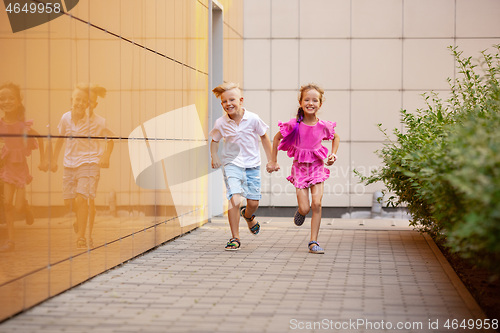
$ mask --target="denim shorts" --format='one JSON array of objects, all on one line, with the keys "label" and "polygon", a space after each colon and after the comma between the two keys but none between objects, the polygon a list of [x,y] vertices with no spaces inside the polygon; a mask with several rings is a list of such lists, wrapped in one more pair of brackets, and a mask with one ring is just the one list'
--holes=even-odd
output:
[{"label": "denim shorts", "polygon": [[96,196],[96,191],[100,176],[100,168],[98,164],[93,163],[91,164],[84,164],[75,168],[71,168],[65,167],[63,171],[63,199],[75,199],[78,193],[87,199],[94,199]]},{"label": "denim shorts", "polygon": [[261,185],[260,166],[252,168],[245,168],[239,167],[233,164],[228,164],[223,167],[223,172],[226,189],[226,195],[228,200],[230,200],[234,194],[239,194],[248,199],[253,200],[261,200]]}]

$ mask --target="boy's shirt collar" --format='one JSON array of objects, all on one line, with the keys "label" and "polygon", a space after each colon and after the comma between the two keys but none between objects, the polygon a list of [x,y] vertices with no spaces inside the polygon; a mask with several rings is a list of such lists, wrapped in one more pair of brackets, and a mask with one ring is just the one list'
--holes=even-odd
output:
[{"label": "boy's shirt collar", "polygon": [[[247,110],[243,107],[242,106],[243,114],[241,120],[248,119],[248,113],[246,112]],[[227,118],[228,122],[229,120],[235,122],[235,120],[233,120],[226,112],[225,117]]]},{"label": "boy's shirt collar", "polygon": [[87,112],[85,112],[82,118],[77,121],[76,124],[73,118],[73,114],[71,112],[70,115],[70,121],[72,124],[79,125],[79,124],[88,122],[89,118]]}]

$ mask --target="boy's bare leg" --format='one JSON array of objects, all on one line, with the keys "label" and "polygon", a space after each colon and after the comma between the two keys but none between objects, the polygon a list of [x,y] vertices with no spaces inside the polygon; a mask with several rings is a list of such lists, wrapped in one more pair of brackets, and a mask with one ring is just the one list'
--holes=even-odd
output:
[{"label": "boy's bare leg", "polygon": [[73,222],[73,226],[74,232],[78,234],[78,221],[76,217],[77,210],[76,205],[76,200],[74,199],[64,199],[64,204],[66,208],[68,213],[74,212],[75,214],[75,221]]},{"label": "boy's bare leg", "polygon": [[77,198],[75,199],[76,207],[76,213],[78,229],[78,234],[77,232],[78,239],[85,239],[85,234],[88,215],[88,200],[81,195],[77,193]]},{"label": "boy's bare leg", "polygon": [[251,218],[253,214],[257,211],[259,204],[259,200],[255,200],[247,199],[247,205],[245,209],[245,217],[247,218]]},{"label": "boy's bare leg", "polygon": [[94,224],[96,212],[95,205],[95,200],[93,199],[89,199],[88,219],[89,223],[88,227],[89,227],[88,231],[89,239],[89,245],[93,247],[93,243],[92,236]]},{"label": "boy's bare leg", "polygon": [[229,223],[232,235],[232,238],[238,238],[239,240],[239,230],[240,212],[241,196],[238,194],[234,194],[229,201],[228,218]]}]

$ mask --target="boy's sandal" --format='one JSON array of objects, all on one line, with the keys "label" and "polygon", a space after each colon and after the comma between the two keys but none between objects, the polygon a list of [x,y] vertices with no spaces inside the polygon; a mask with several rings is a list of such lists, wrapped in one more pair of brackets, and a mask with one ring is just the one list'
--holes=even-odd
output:
[{"label": "boy's sandal", "polygon": [[295,225],[300,226],[304,223],[305,219],[305,216],[299,213],[299,212],[298,208],[297,210],[294,217],[294,221]]},{"label": "boy's sandal", "polygon": [[[248,223],[254,222],[255,216],[256,215],[251,215],[253,216],[249,218],[245,217],[245,212],[246,206],[242,206],[240,210],[240,214],[246,221]],[[260,225],[258,221],[255,221],[255,223],[251,228],[249,225],[249,229],[252,234],[256,235],[259,233],[260,229]]]},{"label": "boy's sandal", "polygon": [[[309,251],[311,253],[320,254],[324,254],[324,249],[320,247],[317,241],[310,241],[308,245]],[[312,247],[310,246],[313,245]]]},{"label": "boy's sandal", "polygon": [[78,237],[77,244],[77,248],[85,248],[87,247],[87,243],[85,238],[81,237],[79,239]]},{"label": "boy's sandal", "polygon": [[231,238],[225,247],[225,250],[230,251],[236,251],[240,249],[241,244],[239,239],[237,238]]}]

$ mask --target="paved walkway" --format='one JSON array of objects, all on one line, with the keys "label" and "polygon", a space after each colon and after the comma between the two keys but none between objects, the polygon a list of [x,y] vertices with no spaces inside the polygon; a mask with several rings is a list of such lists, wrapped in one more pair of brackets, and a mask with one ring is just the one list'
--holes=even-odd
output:
[{"label": "paved walkway", "polygon": [[242,229],[242,249],[236,252],[223,251],[223,246],[230,236],[227,222],[221,218],[103,274],[0,324],[0,332],[92,332],[296,332],[370,332],[381,331],[412,332],[456,332],[462,329],[445,328],[447,320],[457,319],[459,324],[463,319],[485,318],[483,313],[455,275],[432,241],[396,220],[355,220],[323,219],[319,241],[326,251],[324,255],[309,254],[307,250],[310,223],[308,218],[302,227],[295,227],[289,218],[261,218],[262,230],[257,237]]}]

